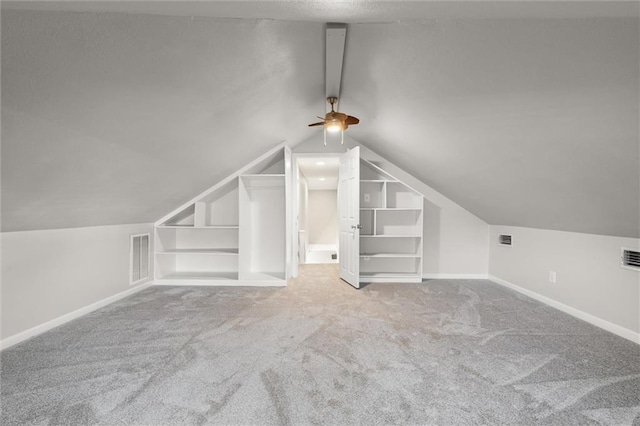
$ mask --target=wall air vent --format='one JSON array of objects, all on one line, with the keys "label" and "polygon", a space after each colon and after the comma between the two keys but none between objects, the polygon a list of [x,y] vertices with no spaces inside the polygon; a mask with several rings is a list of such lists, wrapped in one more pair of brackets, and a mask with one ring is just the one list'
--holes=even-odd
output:
[{"label": "wall air vent", "polygon": [[498,244],[504,246],[512,246],[512,235],[502,234],[500,234],[499,237]]},{"label": "wall air vent", "polygon": [[635,270],[640,271],[640,252],[628,249],[623,248],[622,251],[621,262],[622,260],[621,266],[626,268]]},{"label": "wall air vent", "polygon": [[132,235],[130,241],[130,284],[135,284],[149,278],[150,251],[149,248],[150,234],[139,234],[137,235]]}]

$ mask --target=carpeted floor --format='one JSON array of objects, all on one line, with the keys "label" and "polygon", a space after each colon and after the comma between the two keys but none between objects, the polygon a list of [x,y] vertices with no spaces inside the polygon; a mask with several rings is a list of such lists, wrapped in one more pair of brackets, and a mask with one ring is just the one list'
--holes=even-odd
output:
[{"label": "carpeted floor", "polygon": [[301,268],[300,278],[285,288],[212,288],[154,287],[2,352],[1,388],[2,425],[46,424],[163,425],[220,424],[346,425],[353,424],[529,425],[534,424],[609,425],[640,424],[640,347],[488,281],[435,280],[417,284],[373,284],[357,291],[337,278],[336,265],[310,265]]}]

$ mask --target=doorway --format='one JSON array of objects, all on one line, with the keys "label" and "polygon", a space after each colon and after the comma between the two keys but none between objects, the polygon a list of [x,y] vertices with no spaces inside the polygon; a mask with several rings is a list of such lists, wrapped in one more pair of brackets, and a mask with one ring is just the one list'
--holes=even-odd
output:
[{"label": "doorway", "polygon": [[294,211],[295,225],[293,247],[298,258],[292,272],[297,276],[297,266],[301,264],[337,264],[339,260],[338,186],[339,168],[339,154],[294,154],[293,162],[295,183],[293,187],[294,191]]}]

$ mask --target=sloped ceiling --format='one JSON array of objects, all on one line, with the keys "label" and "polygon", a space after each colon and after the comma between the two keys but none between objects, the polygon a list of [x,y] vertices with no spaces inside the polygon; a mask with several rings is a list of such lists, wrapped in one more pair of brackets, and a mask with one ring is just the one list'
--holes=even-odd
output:
[{"label": "sloped ceiling", "polygon": [[358,25],[351,27],[341,108],[363,118],[362,124],[350,134],[381,155],[387,157],[488,223],[621,236],[638,237],[640,228],[639,37],[638,19],[567,20],[477,20],[388,25]]},{"label": "sloped ceiling", "polygon": [[324,21],[349,22],[340,108],[362,120],[348,133],[489,223],[637,237],[640,226],[639,57],[637,3],[517,3],[467,3],[337,2],[311,2],[306,9],[287,2],[220,2],[203,3],[125,2],[91,3],[62,2],[2,4],[2,231],[9,231],[153,221],[281,141],[294,145],[316,132],[305,125],[324,110]]},{"label": "sloped ceiling", "polygon": [[305,123],[324,111],[323,24],[317,23],[262,20],[242,20],[103,13],[77,13],[4,10],[2,14],[2,218],[4,231],[152,222],[283,141],[300,141],[311,134]]}]

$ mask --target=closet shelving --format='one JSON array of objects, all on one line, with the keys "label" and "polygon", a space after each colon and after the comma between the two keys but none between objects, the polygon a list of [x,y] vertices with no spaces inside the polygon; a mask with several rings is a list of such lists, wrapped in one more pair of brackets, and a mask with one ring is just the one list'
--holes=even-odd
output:
[{"label": "closet shelving", "polygon": [[422,195],[396,179],[374,164],[361,159],[360,202],[360,223],[362,227],[360,234],[360,282],[392,281],[397,282],[420,282],[422,277],[423,199]]},{"label": "closet shelving", "polygon": [[240,176],[240,220],[243,225],[240,229],[240,253],[242,260],[239,273],[239,280],[260,281],[285,281],[285,275],[285,226],[285,174],[249,174]]},{"label": "closet shelving", "polygon": [[286,285],[286,232],[285,227],[286,191],[285,167],[289,159],[289,149],[284,147],[267,154],[231,177],[203,193],[188,203],[156,223],[155,282],[159,284],[176,285]]}]

